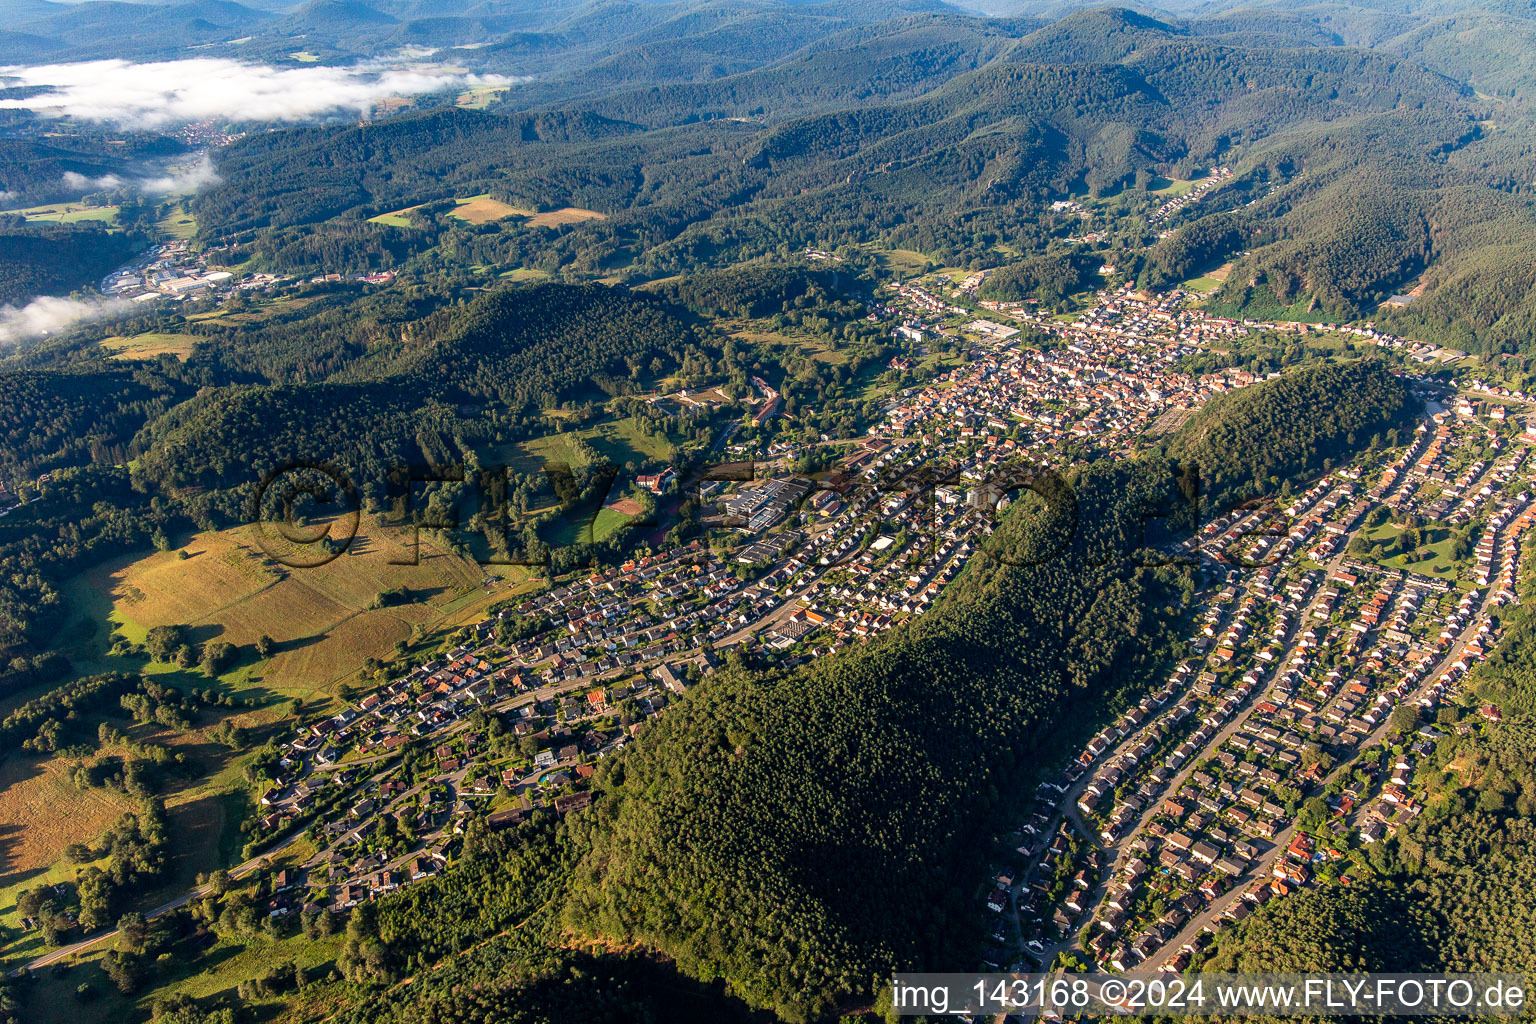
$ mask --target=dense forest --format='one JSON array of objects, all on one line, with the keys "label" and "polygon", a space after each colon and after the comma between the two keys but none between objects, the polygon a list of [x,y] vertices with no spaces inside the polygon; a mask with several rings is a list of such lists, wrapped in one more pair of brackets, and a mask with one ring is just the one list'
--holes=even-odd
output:
[{"label": "dense forest", "polygon": [[837,274],[812,272],[800,267],[767,265],[752,265],[721,270],[700,272],[661,282],[654,291],[675,303],[706,316],[766,317],[798,308],[823,305],[836,294]]},{"label": "dense forest", "polygon": [[[723,984],[732,997],[788,1020],[820,1019],[847,1005],[869,1004],[889,969],[953,959],[967,944],[990,812],[1007,807],[1020,784],[1074,740],[1077,709],[1110,706],[1147,683],[1179,652],[1181,610],[1193,584],[1186,570],[1145,549],[1148,514],[1170,515],[1174,530],[1192,526],[1191,481],[1179,467],[1144,461],[1086,466],[1066,481],[1041,478],[934,611],[877,642],[788,671],[756,668],[734,659],[639,737],[625,757],[603,761],[593,782],[598,798],[590,810],[555,822],[541,819],[516,833],[472,835],[464,858],[442,876],[385,901],[360,920],[342,963],[348,978],[367,992],[413,972],[413,984],[357,1003],[357,1013],[448,1020],[458,1013],[533,1012],[550,996],[540,983],[581,963],[572,935],[625,949],[636,943],[660,950],[688,976]],[[622,957],[581,969],[623,974],[632,969]],[[422,969],[457,952],[444,970]]]},{"label": "dense forest", "polygon": [[[221,153],[218,170],[226,182],[196,199],[201,231],[277,267],[341,270],[392,265],[437,244],[472,261],[592,274],[625,263],[638,275],[667,275],[715,263],[886,238],[950,262],[1002,263],[994,248],[1004,242],[1030,256],[1044,241],[1038,223],[1042,200],[1083,189],[1102,195],[1146,181],[1164,169],[1206,166],[1232,147],[1315,125],[1461,103],[1457,87],[1406,62],[1361,52],[1230,47],[1189,38],[1180,27],[1120,12],[1098,11],[1072,15],[1052,26],[1002,19],[979,28],[959,19],[938,20],[943,44],[901,25],[857,35],[858,46],[836,52],[853,71],[840,79],[818,50],[779,68],[746,71],[719,82],[615,94],[584,109],[541,109],[502,114],[433,110],[356,127],[319,127],[253,136]],[[1291,255],[1267,268],[1279,290],[1287,289],[1301,260],[1306,284],[1329,302],[1363,302],[1424,262],[1424,248],[1384,251],[1381,266],[1355,281],[1327,259],[1384,225],[1404,224],[1391,197],[1349,219],[1309,214],[1307,223],[1335,233],[1301,244],[1313,227],[1282,231]],[[586,208],[605,216],[555,228],[531,226],[518,217],[472,226],[440,220],[407,228],[365,224],[365,218],[399,208],[484,193],[522,209]],[[751,98],[802,88],[819,81],[833,110],[764,118]],[[915,71],[928,90],[908,96],[897,81],[870,88],[864,69],[880,62]],[[1296,164],[1297,155],[1262,150],[1262,158],[1243,180]],[[974,67],[939,54],[953,46],[970,46]],[[722,116],[699,119],[699,102],[723,105]],[[1430,130],[1447,129],[1457,115],[1446,114]],[[1108,52],[1098,41],[1107,35],[1121,41]]]},{"label": "dense forest", "polygon": [[1032,300],[1049,308],[1058,307],[1067,297],[1096,281],[1095,272],[1100,261],[1085,255],[1053,255],[1035,257],[997,269],[984,280],[979,290],[980,297],[1005,301]]},{"label": "dense forest", "polygon": [[1419,405],[1407,385],[1378,362],[1364,360],[1352,363],[1326,363],[1287,373],[1276,379],[1213,398],[1171,438],[1170,451],[1199,468],[1208,509],[1217,510],[1239,499],[1275,494],[1282,486],[1342,463],[1368,445],[1389,446],[1403,441]]},{"label": "dense forest", "polygon": [[89,463],[112,464],[125,462],[129,443],[138,431],[188,393],[151,370],[122,370],[95,372],[49,372],[24,370],[0,373],[0,482],[15,487],[50,469]]},{"label": "dense forest", "polygon": [[[137,306],[117,320],[6,352],[0,376],[0,485],[27,500],[0,521],[0,740],[35,753],[59,751],[87,712],[151,707],[153,683],[69,663],[56,651],[71,573],[247,518],[263,474],[296,462],[335,464],[375,511],[396,497],[400,467],[514,465],[510,485],[527,550],[549,551],[560,516],[602,504],[610,481],[737,445],[863,438],[892,396],[977,355],[957,332],[901,341],[875,287],[925,267],[988,274],[974,297],[1067,311],[1098,286],[1165,290],[1230,263],[1208,307],[1228,315],[1361,322],[1482,353],[1536,353],[1536,147],[1530,145],[1533,19],[1513,6],[1452,15],[1416,0],[1387,9],[1212,11],[1191,20],[1112,9],[977,19],[934,0],[590,5],[489,0],[461,13],[337,0],[271,13],[228,2],[70,8],[21,1],[0,51],[53,58],[223,56],[336,70],[452,45],[454,66],[514,77],[512,86],[287,126],[228,124],[237,141],[213,150],[218,179],[185,201],[209,265],[286,275],[273,290]],[[1148,518],[1174,530],[1405,440],[1419,403],[1382,361],[1328,362],[1339,350],[1288,340],[1196,354],[1184,366],[1282,370],[1276,379],[1214,399],[1141,459],[1079,467],[1024,496],[932,612],[840,654],[791,665],[736,655],[597,765],[590,809],[493,833],[471,820],[451,868],[352,913],[309,1016],[344,1024],[815,1021],[871,1006],[891,969],[977,960],[976,910],[994,834],[1039,772],[1162,674],[1183,648],[1193,578],[1150,548]],[[1351,862],[1366,884],[1295,893],[1219,937],[1204,964],[1229,969],[1527,969],[1536,932],[1536,618],[1504,608],[1508,639],[1472,680],[1476,695],[1504,706],[1504,723],[1447,717],[1423,818]],[[118,230],[0,215],[0,305],[89,286],[142,249],[166,205],[114,186]],[[145,131],[39,132],[52,121],[0,110],[0,189],[9,208],[52,199],[66,183],[148,175],[184,145]],[[133,810],[99,837],[81,891],[82,924],[111,924],[134,886],[164,879],[174,842],[163,810],[133,777]],[[130,364],[97,346],[110,335],[173,334],[187,346]],[[235,1024],[242,1012],[181,1001],[152,1011],[174,1024]],[[780,416],[753,426],[754,376],[781,390]],[[47,934],[66,924],[41,886],[24,894]],[[113,949],[110,972],[149,977],[153,956]],[[663,399],[696,385],[721,388],[719,406]],[[789,455],[814,472],[831,446]],[[572,542],[560,570],[593,552]],[[570,479],[542,476],[569,457]]]},{"label": "dense forest", "polygon": [[664,304],[643,294],[595,285],[547,285],[490,293],[398,325],[375,324],[367,350],[342,350],[345,367],[325,380],[299,384],[239,385],[208,389],[156,420],[134,440],[135,450],[144,452],[136,478],[163,487],[199,486],[232,492],[230,499],[207,498],[227,516],[236,517],[261,474],[297,459],[338,463],[367,498],[383,500],[392,468],[413,464],[460,465],[471,451],[523,439],[525,417],[568,401],[603,400],[639,390],[642,385],[705,358],[706,341]]},{"label": "dense forest", "polygon": [[[793,671],[759,669],[734,659],[637,740],[627,756],[603,761],[594,781],[599,800],[590,811],[497,834],[471,829],[464,854],[452,869],[353,915],[339,968],[359,994],[350,1020],[460,1019],[455,1014],[532,1014],[555,998],[608,1020],[608,994],[558,992],[546,983],[575,971],[613,977],[619,991],[674,969],[611,953],[593,962],[570,937],[660,949],[689,977],[722,985],[699,1007],[701,988],[675,977],[639,1000],[640,1017],[769,1009],[785,1020],[808,1020],[871,999],[884,972],[966,948],[990,816],[1060,746],[1075,709],[1114,703],[1147,683],[1177,650],[1177,623],[1191,580],[1142,549],[1141,525],[1149,508],[1186,507],[1171,471],[1155,462],[1088,468],[1068,482],[1042,478],[1036,500],[1018,502],[989,549],[935,611],[878,643]],[[402,989],[389,986],[410,973],[416,980]],[[452,954],[445,969],[426,969]]]},{"label": "dense forest", "polygon": [[655,727],[640,746],[599,778],[605,797],[574,827],[584,847],[564,917],[575,932],[660,947],[691,975],[725,978],[734,993],[791,1021],[822,1017],[843,1001],[872,998],[871,980],[895,966],[929,962],[942,949],[952,960],[978,871],[978,829],[1056,742],[1071,708],[1112,699],[1118,690],[1148,678],[1171,648],[1181,585],[1175,572],[1139,567],[1136,511],[1168,502],[1173,477],[1141,465],[1087,470],[1075,481],[1076,508],[1064,491],[1013,518],[994,544],[1000,560],[984,560],[938,610],[882,642],[794,672],[724,673]]},{"label": "dense forest", "polygon": [[79,288],[93,288],[109,272],[146,246],[148,239],[143,236],[106,230],[99,225],[39,226],[12,222],[21,220],[0,215],[0,304],[16,304],[40,294],[57,295]]}]

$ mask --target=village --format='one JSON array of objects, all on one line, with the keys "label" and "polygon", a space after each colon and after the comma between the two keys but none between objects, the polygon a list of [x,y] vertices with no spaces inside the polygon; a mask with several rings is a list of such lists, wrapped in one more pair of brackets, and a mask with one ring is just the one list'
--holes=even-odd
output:
[{"label": "village", "polygon": [[[1506,407],[1482,409],[1463,400],[1424,419],[1413,441],[1384,468],[1340,468],[1279,509],[1235,512],[1207,525],[1189,546],[1214,572],[1203,617],[1191,644],[1198,656],[1177,665],[1163,687],[1095,736],[1058,777],[1040,784],[1029,820],[1017,833],[1017,860],[1001,868],[986,908],[997,915],[995,960],[1013,964],[1015,949],[1044,967],[1066,954],[1109,970],[1182,971],[1219,930],[1299,887],[1358,882],[1360,857],[1420,811],[1415,774],[1445,730],[1475,727],[1448,707],[1470,669],[1497,644],[1496,609],[1516,601],[1523,546],[1536,515],[1529,478],[1529,448],[1497,431]],[[1435,556],[1439,573],[1393,566],[1375,542],[1396,521],[1423,515],[1476,528],[1475,546]],[[1483,704],[1476,717],[1498,721],[1501,709]]]}]

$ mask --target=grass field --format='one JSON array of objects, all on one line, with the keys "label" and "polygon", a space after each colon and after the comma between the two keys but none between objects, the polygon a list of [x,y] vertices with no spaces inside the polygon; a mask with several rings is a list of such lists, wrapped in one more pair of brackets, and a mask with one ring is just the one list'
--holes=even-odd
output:
[{"label": "grass field", "polygon": [[1187,290],[1199,292],[1203,294],[1213,292],[1220,286],[1221,282],[1210,276],[1204,276],[1188,280],[1182,283],[1181,287]]},{"label": "grass field", "polygon": [[537,227],[557,227],[589,220],[605,220],[607,215],[584,208],[565,207],[557,210],[535,213],[531,211],[521,211],[527,218],[527,225]]},{"label": "grass field", "polygon": [[577,439],[584,441],[614,464],[621,467],[627,462],[651,458],[665,460],[672,458],[674,448],[669,440],[642,433],[634,420],[626,419],[601,424],[578,431],[552,434],[514,445],[503,456],[512,469],[520,473],[537,472],[546,464],[563,464],[576,468],[587,464],[587,460],[576,444]]},{"label": "grass field", "polygon": [[449,215],[472,224],[482,224],[497,221],[510,216],[522,214],[519,210],[492,198],[488,195],[482,195],[456,201],[458,207]]},{"label": "grass field", "polygon": [[1160,178],[1153,182],[1152,192],[1157,195],[1168,197],[1174,197],[1187,193],[1199,184],[1200,180],[1180,180]]},{"label": "grass field", "polygon": [[119,211],[118,206],[87,206],[76,203],[56,203],[5,212],[23,215],[29,222],[70,223],[96,221],[112,224],[116,222]]},{"label": "grass field", "polygon": [[58,758],[42,761],[31,757],[11,756],[0,762],[0,879],[0,890],[24,882],[32,886],[41,881],[60,881],[73,878],[73,867],[60,862],[65,846],[99,834],[131,808],[132,800],[102,788],[80,792],[65,775],[67,764]]},{"label": "grass field", "polygon": [[[154,999],[172,991],[184,992],[198,999],[222,996],[234,997],[236,988],[241,982],[263,974],[276,963],[296,963],[318,977],[337,956],[345,939],[341,935],[309,941],[298,935],[277,941],[254,937],[221,940],[197,959],[196,968],[175,965],[137,996],[122,996],[99,965],[109,946],[103,945],[85,955],[63,972],[43,971],[28,990],[23,1018],[30,1024],[114,1024],[130,1020],[147,1020]],[[254,1021],[270,1021],[287,1005],[282,997],[236,1000]],[[89,1002],[81,1002],[74,993],[81,983],[89,983],[98,995]]]},{"label": "grass field", "polygon": [[[114,560],[67,583],[66,592],[79,619],[71,635],[90,637],[71,654],[86,665],[112,660],[103,653],[109,628],[135,643],[156,625],[184,625],[197,643],[216,637],[237,645],[249,645],[265,633],[279,642],[279,652],[266,661],[242,666],[221,679],[224,686],[243,695],[328,700],[368,657],[388,657],[396,641],[409,638],[415,625],[427,626],[443,616],[445,607],[463,595],[476,593],[485,574],[476,565],[448,552],[424,532],[420,544],[420,565],[389,564],[411,557],[402,532],[369,520],[363,524],[347,553],[318,569],[289,569],[270,562],[258,546],[251,528],[195,535],[183,546],[187,559],[170,552]],[[410,589],[412,602],[386,608],[370,608],[379,592],[402,587]]]},{"label": "grass field", "polygon": [[163,236],[175,239],[188,239],[195,235],[197,228],[196,218],[177,209],[169,213],[158,221],[156,225],[157,229]]},{"label": "grass field", "polygon": [[[486,585],[484,569],[454,554],[426,531],[421,535],[419,564],[405,565],[410,553],[404,533],[365,518],[349,552],[318,569],[289,569],[270,562],[257,548],[250,528],[193,535],[179,550],[123,557],[76,576],[63,588],[71,610],[62,633],[74,670],[81,675],[110,670],[136,671],[178,688],[209,688],[259,702],[255,707],[204,711],[189,732],[131,723],[119,712],[105,715],[135,740],[166,744],[203,769],[193,780],[171,779],[162,792],[174,840],[170,875],[155,891],[139,894],[134,907],[154,906],[191,885],[198,873],[238,862],[244,841],[239,826],[250,810],[251,797],[241,769],[287,716],[286,699],[301,698],[311,707],[332,703],[342,683],[353,682],[367,657],[391,658],[395,641],[409,638],[419,625],[431,643],[484,616],[487,606],[531,585],[529,569],[497,567],[502,584]],[[6,967],[41,952],[36,933],[19,933],[14,900],[22,887],[73,878],[78,867],[62,855],[69,843],[94,841],[131,806],[129,799],[104,789],[78,789],[69,779],[70,759],[15,754],[0,762],[0,958]],[[239,665],[215,680],[200,672],[110,653],[113,634],[138,642],[155,624],[182,624],[194,643],[217,637],[242,646]],[[249,749],[233,751],[208,739],[207,731],[230,716],[253,731]],[[379,591],[408,587],[409,602],[384,608],[373,607]],[[249,645],[264,632],[280,642],[278,653],[260,660]],[[222,990],[257,972],[241,966],[243,973],[198,992]],[[95,969],[87,965],[72,969],[69,991]],[[77,728],[92,734],[97,714]],[[17,702],[40,695],[41,689],[14,696]],[[90,1007],[108,1009],[112,1001],[105,997]],[[110,1012],[99,1020],[125,1019]]]},{"label": "grass field", "polygon": [[251,324],[263,322],[271,316],[299,309],[318,300],[313,296],[270,299],[256,297],[252,299],[253,305],[243,312],[233,313],[222,307],[199,313],[192,314],[188,319],[195,322],[216,321],[221,324]]},{"label": "grass field", "polygon": [[921,253],[913,250],[899,249],[881,250],[879,254],[882,268],[889,273],[911,275],[924,273],[931,265],[929,260]]},{"label": "grass field", "polygon": [[[204,769],[199,778],[171,783],[164,794],[176,841],[172,874],[162,889],[185,888],[198,872],[235,862],[242,846],[239,824],[247,811],[247,788],[240,771],[250,751],[232,751],[209,740],[205,732],[230,714],[254,731],[252,749],[285,717],[288,698],[328,704],[369,657],[390,658],[396,640],[408,639],[418,624],[432,637],[481,619],[488,604],[505,597],[531,575],[525,568],[498,567],[503,584],[487,588],[484,571],[423,533],[419,565],[390,565],[409,556],[401,537],[372,521],[365,521],[349,553],[318,569],[287,569],[270,563],[254,545],[249,528],[195,535],[184,544],[185,560],[172,551],[125,557],[85,572],[65,584],[71,615],[63,631],[73,666],[80,675],[115,670],[138,672],[180,688],[210,688],[260,702],[257,707],[203,714],[192,731],[182,732],[112,719],[136,740],[167,744]],[[132,802],[105,789],[78,790],[66,775],[72,763],[64,757],[12,756],[0,761],[0,926],[16,924],[5,917],[19,885],[73,878],[75,867],[62,857],[66,845],[94,841]],[[244,647],[239,665],[220,677],[109,653],[112,633],[137,642],[155,625],[182,624],[194,643],[217,637]],[[371,608],[380,590],[408,587],[411,602],[385,608]],[[249,646],[263,632],[280,641],[278,653],[259,660]],[[8,945],[5,957],[20,955]]]},{"label": "grass field", "polygon": [[848,362],[851,354],[830,338],[807,334],[803,335],[747,329],[731,331],[732,336],[756,346],[775,345],[792,349],[819,362],[836,365]]},{"label": "grass field", "polygon": [[182,360],[191,355],[195,343],[200,339],[194,335],[151,332],[130,337],[116,336],[103,339],[100,343],[103,348],[109,350],[114,358],[128,360],[152,360],[162,354],[171,354]]},{"label": "grass field", "polygon": [[612,534],[633,517],[611,508],[605,507],[599,511],[593,522],[592,529],[594,541],[602,541]]},{"label": "grass field", "polygon": [[395,227],[408,228],[414,226],[407,214],[419,207],[413,206],[384,214],[368,219],[368,223],[378,224]]},{"label": "grass field", "polygon": [[289,54],[290,59],[294,60],[301,63],[317,63],[320,59],[319,55],[308,51],[296,51]]}]

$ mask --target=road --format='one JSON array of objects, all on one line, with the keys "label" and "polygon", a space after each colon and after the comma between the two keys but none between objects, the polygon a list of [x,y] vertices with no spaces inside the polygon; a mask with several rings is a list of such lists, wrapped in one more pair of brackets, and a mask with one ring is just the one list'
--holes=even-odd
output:
[{"label": "road", "polygon": [[[572,691],[591,687],[596,681],[636,670],[634,665],[598,675],[538,688],[512,697],[494,706],[492,710],[505,711],[533,702],[552,699]],[[113,939],[117,933],[115,926],[42,955],[10,971],[13,977],[48,966]],[[244,877],[303,838],[304,834],[301,830],[228,871],[233,879]],[[194,888],[163,904],[144,913],[148,921],[162,916],[210,893],[212,887],[206,884]],[[376,762],[392,755],[375,756],[316,767],[315,773],[347,769]],[[468,727],[468,721],[461,719],[447,728],[420,738],[422,742],[436,743]],[[370,785],[379,782],[389,774],[385,771],[373,775],[353,788],[354,795]],[[757,623],[744,628],[742,632],[755,629],[793,602],[788,602]],[[306,867],[317,863],[331,848],[327,847],[306,861]],[[420,851],[414,851],[396,860],[402,862]],[[461,769],[457,776],[461,782],[466,769]]]},{"label": "road", "polygon": [[[91,948],[116,936],[118,930],[114,927],[40,956],[11,972],[12,978],[27,972],[34,971]],[[271,858],[287,849],[304,837],[301,831],[291,836],[258,855],[229,870],[230,877],[237,879],[249,874]],[[212,891],[212,885],[203,884],[145,913],[146,920],[153,920],[183,906],[194,899],[209,895]]]},{"label": "road", "polygon": [[[1280,672],[1271,670],[1269,684],[1256,689],[1253,695],[1235,710],[1231,717],[1163,788],[1164,792],[1177,793],[1188,781],[1208,752],[1217,750],[1243,726],[1246,709],[1268,696]],[[1118,840],[1104,848],[1112,855],[1098,883],[1091,892],[1079,920],[1090,922],[1107,891],[1109,880],[1122,864],[1131,842],[1161,812],[1162,800],[1152,799],[1134,825]],[[1085,771],[1063,796],[1063,812],[1085,838],[1099,846],[1098,831],[1084,822],[1075,804],[1095,776],[1094,771]],[[1286,665],[1295,652],[1296,642],[1308,623],[1325,587],[1319,587],[1298,615],[1292,626],[1285,645],[1273,663],[1276,668]],[[1139,744],[1149,723],[1103,754],[1094,764],[1106,764],[1128,748]],[[1048,946],[1042,955],[1048,962],[1061,952],[1076,949],[1075,935],[1069,935],[1056,944]],[[1323,570],[1329,575],[1340,566],[1345,556],[1341,550]]]}]

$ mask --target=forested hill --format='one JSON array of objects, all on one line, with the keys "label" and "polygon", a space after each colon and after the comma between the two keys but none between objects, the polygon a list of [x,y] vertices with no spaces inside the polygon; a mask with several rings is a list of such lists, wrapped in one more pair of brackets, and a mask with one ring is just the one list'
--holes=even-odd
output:
[{"label": "forested hill", "polygon": [[[360,988],[342,1024],[397,1024],[425,1020],[613,1020],[605,992],[548,981],[591,973],[623,987],[638,965],[625,950],[660,950],[671,962],[635,994],[632,1020],[740,1020],[743,1003],[787,1021],[828,1020],[841,1008],[870,1005],[891,968],[962,962],[975,950],[975,912],[996,814],[1033,788],[1032,777],[1080,738],[1074,730],[1152,681],[1180,647],[1179,617],[1191,584],[1184,571],[1142,550],[1141,527],[1150,508],[1183,507],[1171,469],[1156,461],[1091,467],[1069,481],[1041,480],[1038,499],[1017,502],[998,531],[933,611],[873,643],[794,669],[757,670],[733,658],[639,735],[622,756],[599,761],[591,809],[491,836],[471,828],[464,856],[447,870],[355,914],[338,968]],[[732,996],[688,1019],[668,1016],[657,1003],[686,990],[669,965]]]},{"label": "forested hill", "polygon": [[87,463],[111,464],[125,462],[129,443],[136,432],[179,400],[176,387],[151,370],[119,370],[93,372],[59,372],[21,371],[0,372],[0,485],[17,486],[48,470]]},{"label": "forested hill", "polygon": [[458,183],[482,183],[502,165],[515,160],[515,151],[538,144],[561,145],[622,135],[635,127],[587,113],[501,116],[450,108],[406,115],[375,124],[349,127],[308,127],[252,135],[219,152],[219,172],[227,181],[198,197],[199,214],[225,234],[254,228],[309,223],[356,210],[372,216],[397,207],[434,200]]},{"label": "forested hill", "polygon": [[[1041,201],[1077,191],[1111,192],[1173,167],[1189,172],[1268,140],[1293,152],[1267,154],[1248,185],[1290,172],[1321,140],[1294,134],[1310,127],[1434,109],[1438,122],[1472,124],[1463,86],[1408,61],[1363,51],[1225,46],[1146,19],[1095,11],[1031,33],[1033,23],[945,21],[937,44],[917,30],[866,31],[846,49],[808,52],[778,66],[702,84],[666,86],[538,114],[429,113],[347,128],[306,128],[249,138],[223,152],[217,169],[226,182],[196,200],[201,231],[281,266],[310,266],[323,249],[328,269],[383,265],[432,244],[418,229],[365,223],[366,218],[406,206],[485,193],[521,209],[583,208],[605,215],[552,229],[509,219],[481,225],[450,224],[444,242],[483,261],[591,272],[618,261],[642,276],[661,276],[710,262],[780,253],[784,247],[885,239],[958,263],[989,256],[988,231],[1007,231],[1024,248],[1039,244]],[[1388,258],[1364,280],[1334,287],[1330,297],[1395,286],[1422,246],[1406,259]],[[1108,17],[1121,27],[1124,55],[1109,61],[1089,47]],[[845,73],[832,76],[824,65],[835,56]]]},{"label": "forested hill", "polygon": [[1276,492],[1284,485],[1343,462],[1370,445],[1388,446],[1400,443],[1410,434],[1419,403],[1406,384],[1374,360],[1326,364],[1297,371],[1212,399],[1177,432],[1169,447],[1174,455],[1198,467],[1207,509],[1218,511],[1235,500]]},{"label": "forested hill", "polygon": [[19,304],[39,294],[58,295],[79,288],[92,288],[111,270],[143,248],[147,238],[123,232],[110,232],[97,226],[0,227],[0,304]]},{"label": "forested hill", "polygon": [[567,400],[600,400],[639,389],[640,383],[677,370],[706,344],[671,308],[656,298],[606,286],[548,284],[498,291],[397,326],[368,338],[367,352],[324,381],[290,385],[212,387],[158,419],[135,439],[139,478],[158,486],[236,489],[253,485],[264,472],[297,458],[338,463],[369,496],[382,496],[390,467],[410,463],[455,463],[477,444],[517,439],[517,424],[525,416]]},{"label": "forested hill", "polygon": [[564,919],[580,935],[659,948],[695,977],[724,977],[734,993],[791,1021],[824,1017],[840,1004],[871,999],[871,983],[893,968],[958,961],[991,821],[1029,776],[1058,752],[1064,724],[1091,706],[1113,705],[1117,690],[1146,683],[1172,648],[1182,580],[1174,570],[1142,568],[1138,514],[1172,503],[1173,477],[1162,467],[1139,464],[1087,469],[1074,482],[1076,509],[1064,493],[1012,515],[979,562],[934,611],[883,641],[788,672],[719,674],[653,728],[631,752],[599,776],[600,800],[573,828],[582,853]]}]

